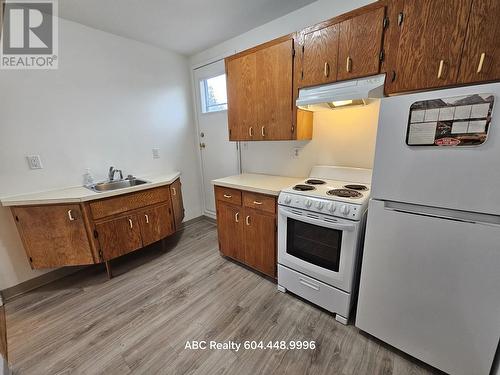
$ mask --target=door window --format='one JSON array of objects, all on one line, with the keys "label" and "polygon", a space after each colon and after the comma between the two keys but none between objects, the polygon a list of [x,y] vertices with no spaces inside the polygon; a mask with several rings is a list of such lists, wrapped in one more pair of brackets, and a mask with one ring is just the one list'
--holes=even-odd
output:
[{"label": "door window", "polygon": [[214,112],[223,111],[227,110],[227,102],[226,79],[226,74],[222,74],[217,76],[201,80],[200,83],[200,89],[201,105],[202,113],[207,113]]},{"label": "door window", "polygon": [[338,272],[339,268],[342,238],[342,231],[323,227],[302,222],[294,219],[287,218],[287,236],[286,249],[287,253],[302,260],[327,269],[333,271]]}]

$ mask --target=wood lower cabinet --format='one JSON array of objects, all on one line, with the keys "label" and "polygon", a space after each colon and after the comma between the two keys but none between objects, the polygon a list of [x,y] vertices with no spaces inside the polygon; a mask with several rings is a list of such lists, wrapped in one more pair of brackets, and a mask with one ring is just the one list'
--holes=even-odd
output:
[{"label": "wood lower cabinet", "polygon": [[226,256],[240,261],[245,262],[245,250],[242,245],[243,241],[243,236],[244,214],[241,206],[234,205],[219,201],[217,201],[217,209],[218,235],[219,248],[222,254]]},{"label": "wood lower cabinet", "polygon": [[474,0],[468,23],[468,27],[460,65],[458,83],[470,83],[499,80],[500,78],[500,0]]},{"label": "wood lower cabinet", "polygon": [[107,261],[143,247],[141,232],[137,216],[135,215],[130,215],[102,222],[95,225],[95,229],[97,233],[99,242],[102,260]]},{"label": "wood lower cabinet", "polygon": [[138,215],[143,246],[146,246],[162,239],[174,233],[176,229],[174,222],[175,217],[172,214],[172,210],[170,205],[166,204],[142,211]]},{"label": "wood lower cabinet", "polygon": [[[262,273],[274,278],[276,277],[276,253],[277,249],[276,226],[276,197],[221,187],[216,186],[215,191],[217,211],[217,219],[219,246],[220,252],[224,255],[247,265]],[[229,200],[233,197],[237,196],[238,192],[242,199]]]},{"label": "wood lower cabinet", "polygon": [[255,209],[245,208],[244,213],[245,217],[244,238],[243,248],[245,249],[244,254],[244,263],[251,267],[256,269],[269,276],[276,277],[276,215],[263,212]]},{"label": "wood lower cabinet", "polygon": [[170,186],[170,193],[172,202],[172,206],[174,219],[175,229],[179,231],[182,227],[182,222],[185,216],[185,211],[183,203],[182,192],[182,185],[180,179],[175,180]]},{"label": "wood lower cabinet", "polygon": [[93,264],[95,260],[89,239],[89,233],[85,223],[84,212],[79,204],[64,204],[62,205],[38,206],[13,207],[12,212],[31,266],[35,269],[75,265],[82,265]]},{"label": "wood lower cabinet", "polygon": [[4,357],[3,358],[7,363],[8,361],[8,355],[7,334],[6,321],[5,308],[3,300],[3,298],[0,291],[0,357]]},{"label": "wood lower cabinet", "polygon": [[11,210],[32,268],[37,269],[79,265],[85,265],[105,262],[110,273],[108,261],[163,239],[179,230],[184,214],[180,181],[178,178],[173,184],[78,204],[65,204],[30,206],[13,206]]}]

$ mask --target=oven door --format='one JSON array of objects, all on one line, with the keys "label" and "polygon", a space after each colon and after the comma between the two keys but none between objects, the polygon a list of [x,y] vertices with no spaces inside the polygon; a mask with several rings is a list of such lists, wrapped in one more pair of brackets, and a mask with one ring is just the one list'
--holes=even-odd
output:
[{"label": "oven door", "polygon": [[306,211],[280,206],[278,212],[278,263],[306,275],[350,293],[352,289],[353,280],[358,253],[360,223]]}]

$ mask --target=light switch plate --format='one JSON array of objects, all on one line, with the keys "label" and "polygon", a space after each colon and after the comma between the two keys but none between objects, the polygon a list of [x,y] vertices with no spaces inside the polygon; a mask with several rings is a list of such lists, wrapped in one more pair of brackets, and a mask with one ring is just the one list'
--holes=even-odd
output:
[{"label": "light switch plate", "polygon": [[158,148],[154,148],[153,147],[152,152],[153,159],[159,159],[160,157],[160,149]]},{"label": "light switch plate", "polygon": [[33,170],[36,169],[42,169],[43,167],[40,156],[38,155],[31,155],[26,157],[28,162],[29,167]]}]

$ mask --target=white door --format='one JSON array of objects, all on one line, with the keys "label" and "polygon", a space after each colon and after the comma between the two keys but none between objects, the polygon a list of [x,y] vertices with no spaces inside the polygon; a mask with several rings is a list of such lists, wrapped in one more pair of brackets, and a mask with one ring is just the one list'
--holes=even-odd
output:
[{"label": "white door", "polygon": [[227,111],[227,102],[224,61],[221,60],[194,70],[193,74],[195,87],[196,105],[201,164],[204,204],[205,215],[215,216],[215,201],[212,180],[240,173],[239,172],[238,143],[229,141]]}]

